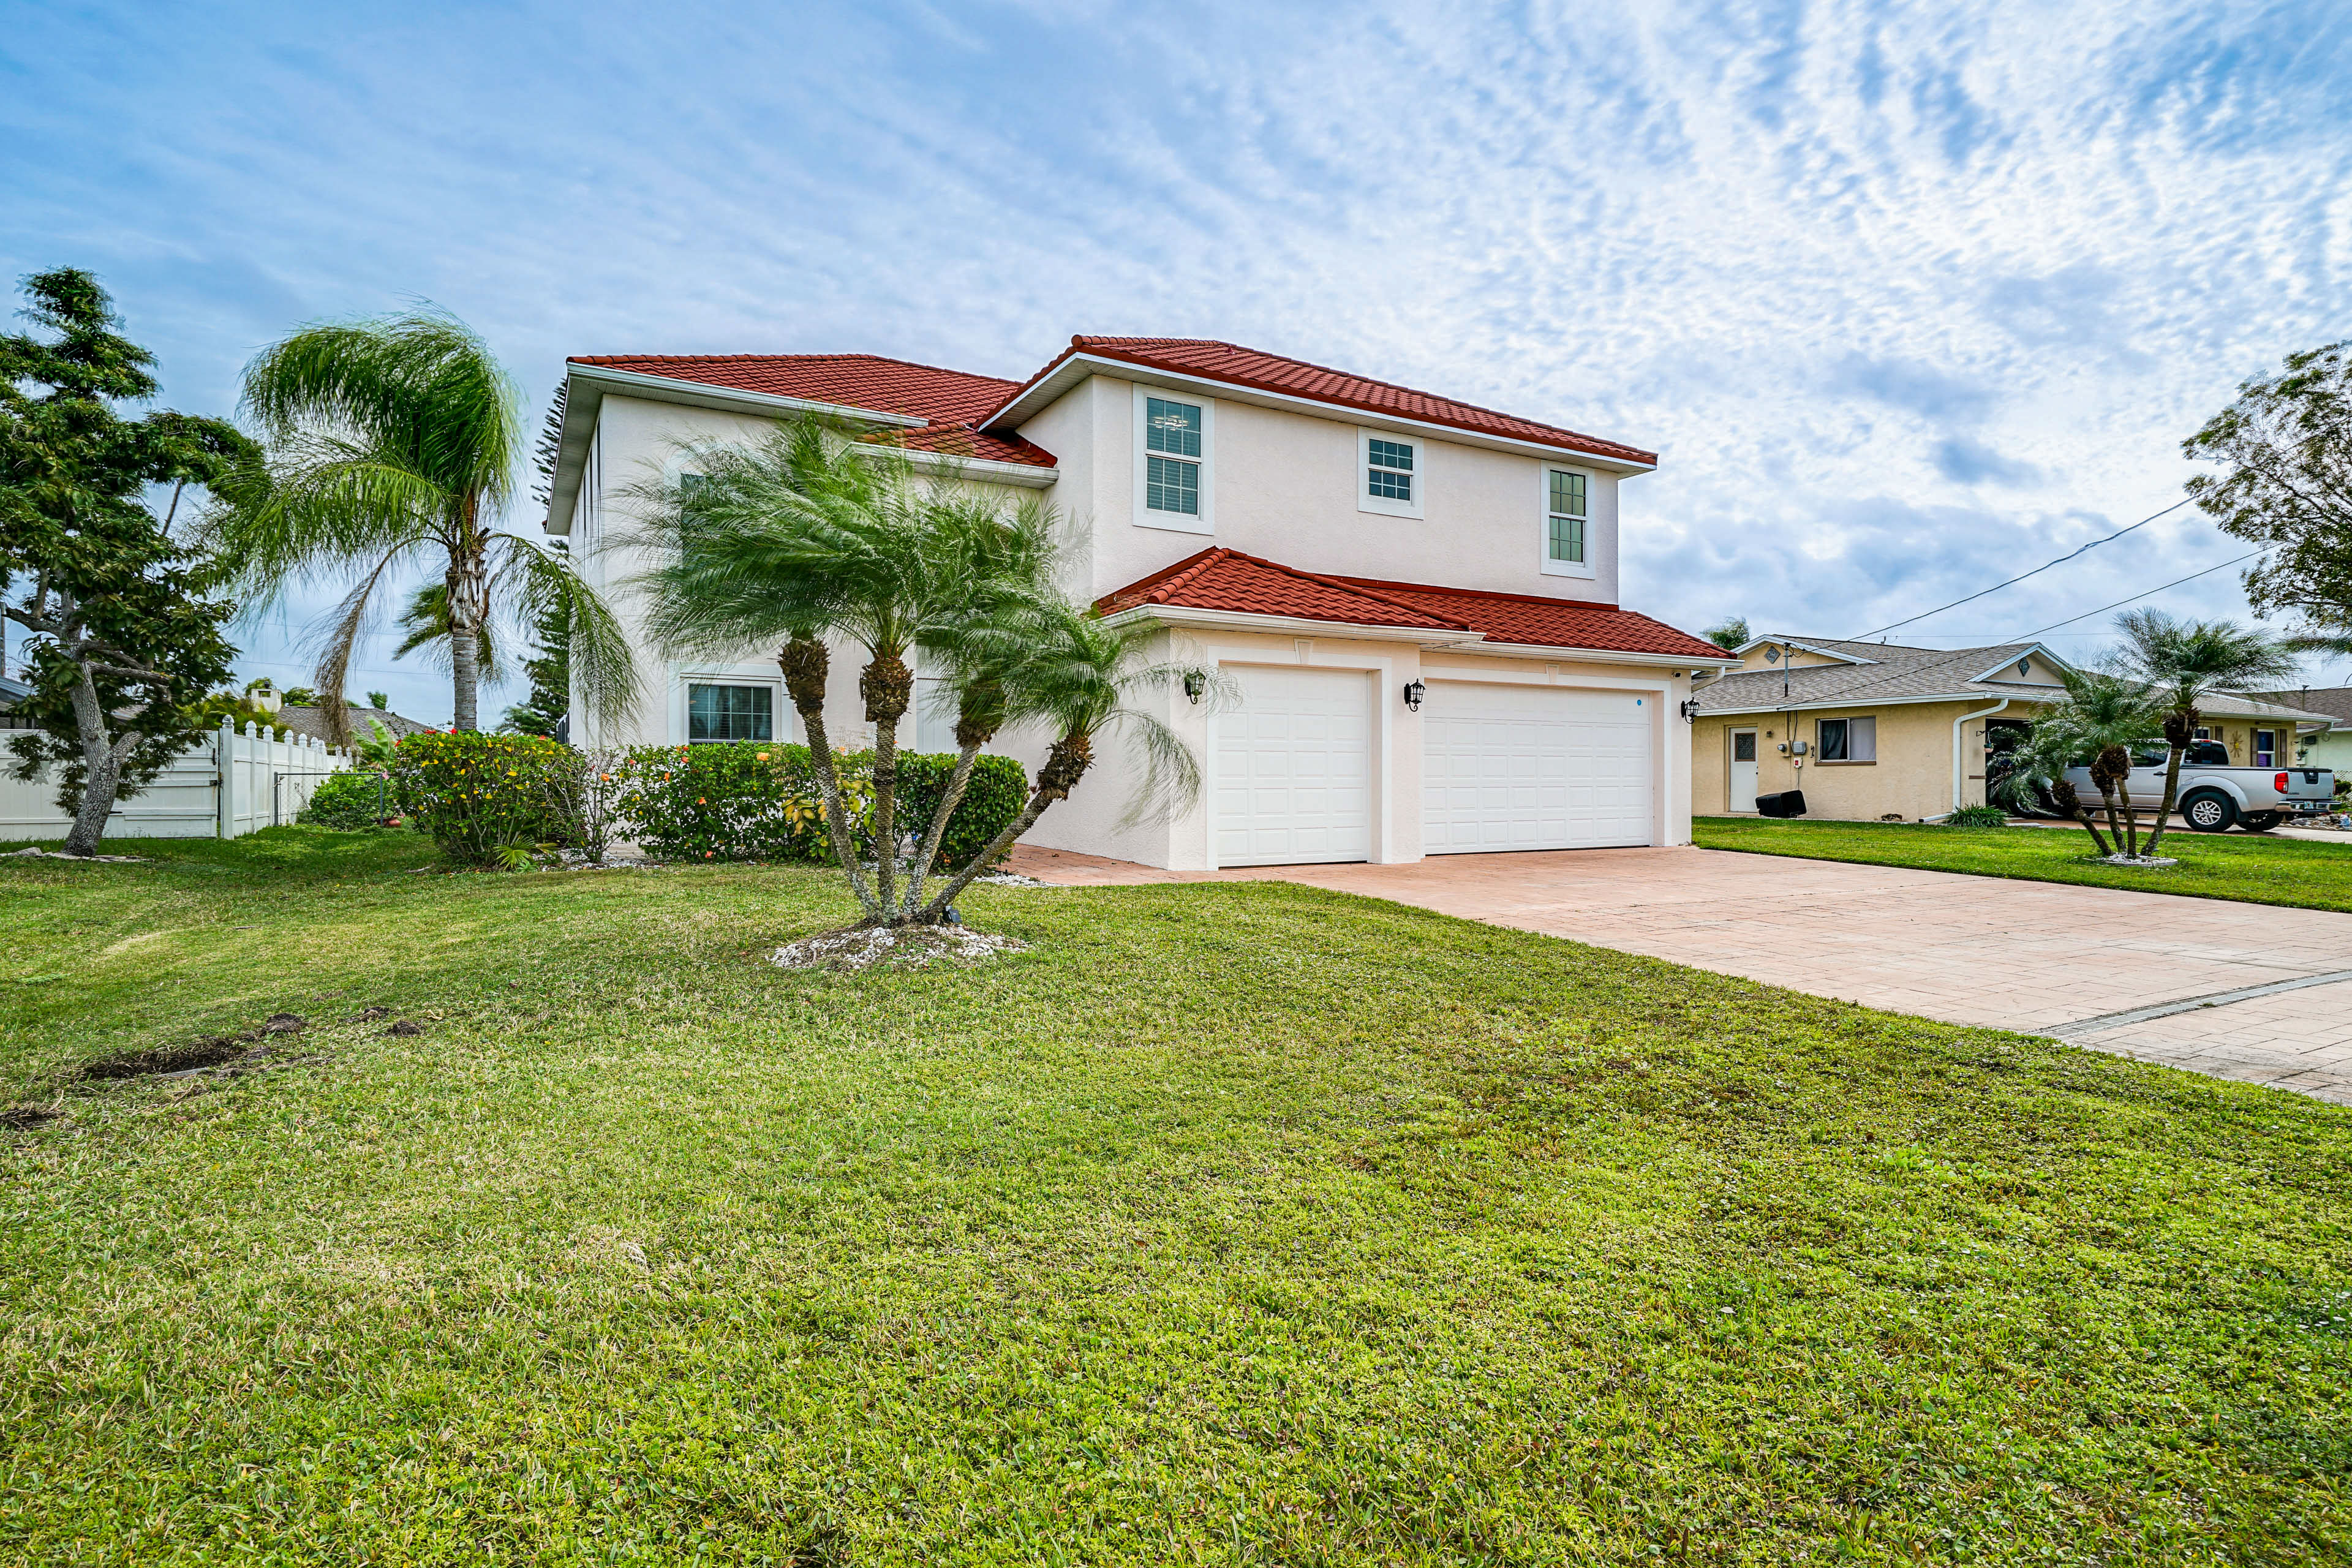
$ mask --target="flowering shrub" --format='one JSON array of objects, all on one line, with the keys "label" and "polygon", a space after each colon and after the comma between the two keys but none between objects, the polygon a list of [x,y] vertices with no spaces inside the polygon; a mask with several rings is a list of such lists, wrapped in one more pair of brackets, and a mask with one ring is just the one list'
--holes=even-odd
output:
[{"label": "flowering shrub", "polygon": [[[618,811],[635,824],[641,842],[656,854],[672,858],[831,863],[833,857],[806,747],[781,742],[737,742],[636,748],[619,767]],[[842,758],[842,786],[862,851],[865,808],[869,790],[865,774]]]},{"label": "flowering shrub", "polygon": [[551,807],[548,774],[573,764],[572,750],[559,742],[534,736],[460,731],[409,735],[398,742],[391,773],[401,810],[450,858],[464,865],[489,867],[509,863],[509,850],[535,843],[569,841],[568,824]]},{"label": "flowering shrub", "polygon": [[348,831],[368,828],[396,819],[399,809],[385,774],[371,769],[355,769],[335,773],[319,781],[308,802],[297,816],[297,822]]}]

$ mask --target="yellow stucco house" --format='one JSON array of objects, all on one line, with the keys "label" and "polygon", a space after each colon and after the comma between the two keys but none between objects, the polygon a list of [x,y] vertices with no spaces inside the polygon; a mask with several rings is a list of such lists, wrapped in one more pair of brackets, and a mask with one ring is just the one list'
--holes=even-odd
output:
[{"label": "yellow stucco house", "polygon": [[[2037,714],[2063,698],[2061,658],[2042,645],[2031,642],[1953,650],[1773,635],[1734,649],[1738,666],[1696,686],[1691,770],[1694,815],[1753,814],[1757,795],[1801,788],[1810,816],[1857,820],[1937,818],[1965,805],[1986,804],[1986,759],[2014,743]],[[2205,703],[2200,736],[2225,742],[2235,765],[2287,765],[2295,758],[2297,734],[2326,729],[2329,717],[2237,695]]]}]

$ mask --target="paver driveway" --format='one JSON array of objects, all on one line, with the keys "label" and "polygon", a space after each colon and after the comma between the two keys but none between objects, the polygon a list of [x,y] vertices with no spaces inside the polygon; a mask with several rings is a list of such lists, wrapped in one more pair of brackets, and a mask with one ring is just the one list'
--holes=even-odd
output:
[{"label": "paver driveway", "polygon": [[1051,882],[1072,884],[1279,879],[1392,900],[1454,915],[1554,934],[1901,1013],[2054,1036],[2080,1045],[2352,1104],[2352,914],[1893,868],[1685,848],[1448,856],[1403,866],[1301,866],[1185,874],[1025,846],[1015,848],[1013,868]]}]

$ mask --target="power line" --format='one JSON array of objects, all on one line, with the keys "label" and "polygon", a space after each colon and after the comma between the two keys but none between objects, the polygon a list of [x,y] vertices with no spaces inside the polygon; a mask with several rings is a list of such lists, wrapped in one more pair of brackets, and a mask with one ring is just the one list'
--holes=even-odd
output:
[{"label": "power line", "polygon": [[2185,499],[2108,536],[2090,542],[2067,554],[1976,594],[1864,634],[1857,637],[1841,640],[1864,641],[1982,597],[2072,560],[2092,549],[2134,531],[2189,504],[2189,499]]},{"label": "power line", "polygon": [[2239,563],[2264,552],[2257,550],[2126,598],[2011,639],[2014,642],[2040,637],[2044,633],[2085,618],[2124,606],[2185,583]]}]

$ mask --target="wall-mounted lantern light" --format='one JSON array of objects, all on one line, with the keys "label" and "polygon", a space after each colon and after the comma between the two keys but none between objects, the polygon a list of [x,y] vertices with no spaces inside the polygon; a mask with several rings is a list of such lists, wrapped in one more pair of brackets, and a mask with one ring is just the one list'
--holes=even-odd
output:
[{"label": "wall-mounted lantern light", "polygon": [[1418,712],[1427,693],[1423,682],[1416,679],[1405,684],[1402,693],[1404,702],[1409,710]]},{"label": "wall-mounted lantern light", "polygon": [[1700,701],[1695,698],[1682,702],[1679,709],[1681,716],[1687,721],[1693,721],[1702,707]]},{"label": "wall-mounted lantern light", "polygon": [[1189,701],[1196,706],[1201,700],[1206,690],[1205,678],[1200,671],[1187,671],[1183,678],[1182,688]]}]

